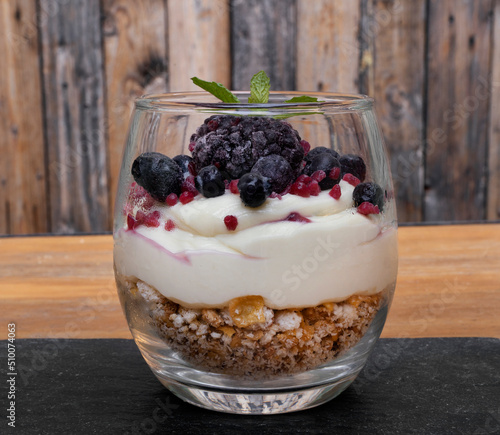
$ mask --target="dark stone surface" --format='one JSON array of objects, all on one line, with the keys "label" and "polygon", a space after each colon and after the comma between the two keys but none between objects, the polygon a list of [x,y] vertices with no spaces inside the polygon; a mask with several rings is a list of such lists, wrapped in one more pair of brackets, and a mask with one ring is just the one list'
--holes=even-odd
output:
[{"label": "dark stone surface", "polygon": [[116,434],[126,433],[211,434],[256,433],[265,434],[318,433],[365,434],[477,434],[500,433],[500,340],[485,338],[437,338],[433,339],[380,339],[368,364],[353,385],[337,398],[317,408],[295,413],[272,416],[238,416],[207,411],[182,402],[166,390],[153,376],[132,340],[58,340],[32,339],[16,340],[17,375],[16,392],[16,429],[10,429],[5,419],[7,404],[6,397],[7,341],[0,342],[1,392],[2,423],[0,433],[37,434]]}]

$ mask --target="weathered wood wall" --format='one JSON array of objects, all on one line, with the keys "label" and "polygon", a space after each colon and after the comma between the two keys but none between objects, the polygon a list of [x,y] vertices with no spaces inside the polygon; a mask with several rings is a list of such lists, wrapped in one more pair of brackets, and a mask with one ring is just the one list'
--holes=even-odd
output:
[{"label": "weathered wood wall", "polygon": [[188,78],[194,75],[232,85],[233,89],[245,89],[252,74],[265,68],[274,90],[287,89],[359,92],[376,97],[379,117],[390,153],[400,221],[500,220],[500,0],[64,0],[0,0],[0,127],[0,234],[92,232],[110,230],[120,159],[133,99],[143,93],[194,89]]}]

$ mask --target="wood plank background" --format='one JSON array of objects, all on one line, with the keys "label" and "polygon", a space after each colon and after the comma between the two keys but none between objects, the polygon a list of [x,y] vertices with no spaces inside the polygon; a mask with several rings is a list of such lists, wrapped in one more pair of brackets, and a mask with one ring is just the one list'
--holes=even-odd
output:
[{"label": "wood plank background", "polygon": [[0,66],[2,70],[0,77],[0,234],[99,232],[110,230],[118,174],[127,125],[134,98],[144,93],[195,89],[188,79],[194,75],[221,82],[237,90],[247,88],[251,74],[265,68],[274,90],[286,89],[360,92],[376,97],[378,114],[389,150],[397,195],[399,219],[403,222],[489,220],[500,220],[500,0],[143,0],[0,0]]}]

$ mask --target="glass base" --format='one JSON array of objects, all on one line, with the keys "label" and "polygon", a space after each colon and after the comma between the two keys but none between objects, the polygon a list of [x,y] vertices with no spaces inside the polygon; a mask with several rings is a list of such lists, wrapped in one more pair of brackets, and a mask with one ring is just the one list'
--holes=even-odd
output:
[{"label": "glass base", "polygon": [[354,381],[355,376],[327,385],[302,390],[282,392],[240,392],[206,389],[188,385],[162,378],[157,375],[162,384],[178,397],[190,404],[214,411],[237,414],[271,415],[298,411],[318,406],[334,398],[346,389]]}]

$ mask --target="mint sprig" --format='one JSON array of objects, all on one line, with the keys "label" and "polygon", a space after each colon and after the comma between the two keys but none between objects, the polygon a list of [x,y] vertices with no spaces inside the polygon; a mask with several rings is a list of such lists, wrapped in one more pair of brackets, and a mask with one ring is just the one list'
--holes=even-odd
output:
[{"label": "mint sprig", "polygon": [[250,96],[248,102],[252,104],[259,103],[264,104],[268,102],[269,98],[270,86],[270,80],[264,71],[260,71],[252,77],[250,85]]},{"label": "mint sprig", "polygon": [[216,82],[210,82],[202,80],[196,77],[192,77],[191,79],[195,85],[200,87],[213,95],[218,98],[225,103],[240,103],[240,101],[237,97],[221,84]]},{"label": "mint sprig", "polygon": [[284,101],[284,103],[302,103],[315,102],[319,102],[317,98],[304,95],[305,96],[302,96],[294,97],[288,100]]}]

